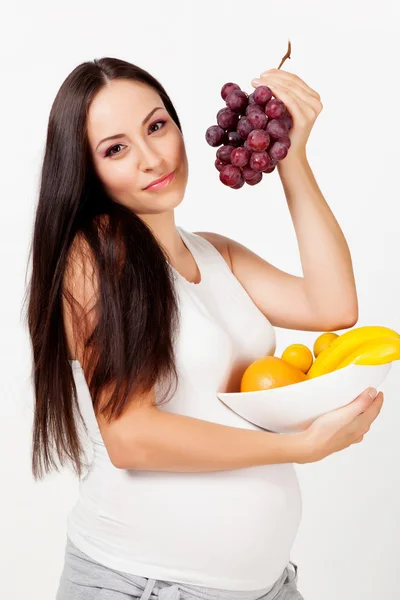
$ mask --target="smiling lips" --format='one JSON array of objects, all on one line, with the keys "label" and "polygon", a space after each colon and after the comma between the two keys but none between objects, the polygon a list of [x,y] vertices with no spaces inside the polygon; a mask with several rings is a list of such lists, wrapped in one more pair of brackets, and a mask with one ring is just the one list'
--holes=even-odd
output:
[{"label": "smiling lips", "polygon": [[160,179],[157,180],[145,188],[145,190],[156,190],[161,189],[167,186],[172,180],[174,176],[174,172],[168,174]]}]

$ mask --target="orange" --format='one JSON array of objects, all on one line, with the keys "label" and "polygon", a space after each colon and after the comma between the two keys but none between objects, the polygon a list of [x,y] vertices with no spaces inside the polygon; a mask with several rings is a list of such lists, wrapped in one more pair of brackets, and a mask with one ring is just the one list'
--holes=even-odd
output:
[{"label": "orange", "polygon": [[306,345],[300,344],[292,344],[286,348],[282,355],[282,359],[284,360],[293,366],[299,369],[304,373],[307,373],[311,366],[313,362],[313,356],[311,351]]},{"label": "orange", "polygon": [[322,334],[316,339],[314,343],[313,350],[315,358],[321,353],[321,351],[328,347],[338,336],[338,334],[331,332],[327,332]]},{"label": "orange", "polygon": [[264,390],[280,387],[300,382],[306,380],[307,376],[301,371],[280,358],[275,356],[265,356],[251,363],[244,372],[241,381],[240,391],[244,392]]}]

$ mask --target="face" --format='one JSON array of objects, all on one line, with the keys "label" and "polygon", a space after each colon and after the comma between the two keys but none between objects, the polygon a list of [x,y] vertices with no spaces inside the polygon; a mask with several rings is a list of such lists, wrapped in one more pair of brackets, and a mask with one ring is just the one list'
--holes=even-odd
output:
[{"label": "face", "polygon": [[[87,121],[88,141],[96,172],[110,195],[114,200],[132,209],[137,215],[150,215],[170,211],[182,201],[188,178],[188,163],[183,138],[178,127],[168,113],[162,100],[154,89],[144,84],[125,80],[113,80],[100,90],[94,98],[89,108]],[[167,186],[160,190],[143,189],[151,183],[174,170],[174,178]],[[118,138],[102,141],[106,137],[118,135]],[[152,113],[146,122],[142,122]]]}]

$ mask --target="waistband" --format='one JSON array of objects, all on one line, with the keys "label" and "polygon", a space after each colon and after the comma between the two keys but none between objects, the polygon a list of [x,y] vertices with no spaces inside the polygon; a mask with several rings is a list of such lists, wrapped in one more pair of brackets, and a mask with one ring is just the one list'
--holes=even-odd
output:
[{"label": "waistband", "polygon": [[269,588],[252,592],[243,591],[235,592],[198,586],[189,586],[185,584],[164,582],[159,580],[142,578],[143,582],[143,593],[138,596],[139,600],[176,600],[188,600],[194,597],[204,600],[256,600],[261,597],[265,600],[273,600],[284,585],[290,585],[292,582],[297,583],[298,577],[298,565],[290,560],[289,564],[293,566],[293,570],[286,567],[277,581]]},{"label": "waistband", "polygon": [[289,585],[297,582],[297,574],[298,568],[295,562],[290,561],[276,582],[271,587],[249,591],[235,591],[176,582],[166,581],[141,576],[129,573],[119,572],[112,569],[108,570],[104,566],[88,556],[76,547],[71,540],[67,537],[66,556],[66,565],[69,578],[77,579],[77,584],[92,585],[112,585],[114,590],[118,587],[118,591],[129,592],[130,597],[142,600],[191,600],[195,598],[199,600],[260,600],[273,600],[284,585]]}]

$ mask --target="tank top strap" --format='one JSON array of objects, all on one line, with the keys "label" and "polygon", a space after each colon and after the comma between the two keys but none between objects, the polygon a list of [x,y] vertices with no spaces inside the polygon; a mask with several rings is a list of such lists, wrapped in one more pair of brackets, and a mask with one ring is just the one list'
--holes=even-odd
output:
[{"label": "tank top strap", "polygon": [[178,226],[177,228],[181,235],[183,241],[192,254],[198,266],[201,276],[201,282],[196,284],[183,279],[181,275],[177,274],[178,279],[184,283],[186,289],[208,297],[215,295],[235,300],[249,311],[254,314],[260,319],[263,325],[267,320],[273,333],[272,325],[254,302],[246,290],[234,274],[224,258],[211,242],[199,235],[188,231]]},{"label": "tank top strap", "polygon": [[191,252],[197,264],[203,280],[207,280],[209,276],[214,269],[223,269],[231,272],[229,267],[220,252],[216,249],[214,245],[200,235],[188,231],[179,226],[177,228],[181,235],[182,239],[187,247]]}]

